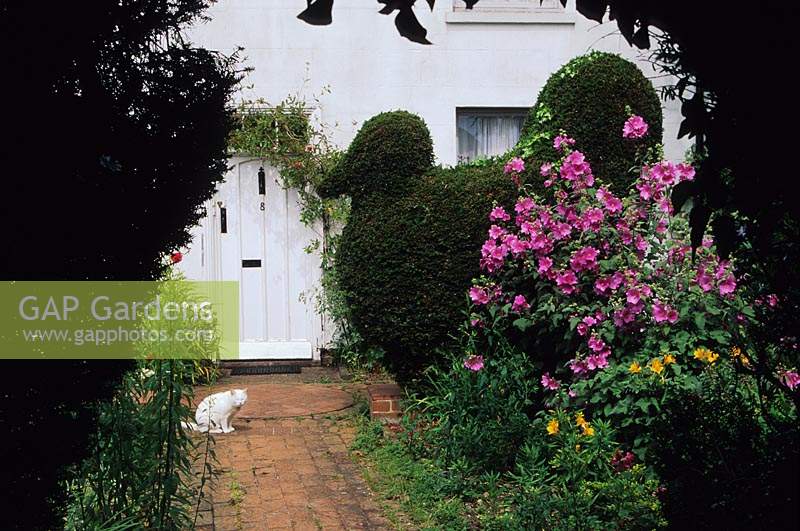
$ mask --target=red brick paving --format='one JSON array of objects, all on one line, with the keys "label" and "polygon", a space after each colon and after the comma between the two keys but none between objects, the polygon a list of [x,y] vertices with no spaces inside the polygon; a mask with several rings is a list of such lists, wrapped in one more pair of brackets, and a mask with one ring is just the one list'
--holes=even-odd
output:
[{"label": "red brick paving", "polygon": [[210,498],[198,521],[198,529],[223,531],[240,530],[382,530],[391,528],[362,478],[357,465],[351,459],[347,450],[355,432],[350,420],[329,417],[262,418],[280,413],[289,414],[302,408],[307,412],[320,413],[337,410],[352,404],[352,395],[334,386],[306,384],[270,384],[267,377],[250,376],[250,381],[242,382],[245,377],[225,379],[219,389],[247,383],[249,402],[234,420],[235,433],[215,437],[219,475],[214,482]]},{"label": "red brick paving", "polygon": [[[225,390],[237,388],[247,388],[248,400],[235,418],[241,420],[252,419],[298,417],[340,411],[353,405],[352,394],[330,385],[269,383],[261,377],[246,377],[226,378],[213,387],[205,387],[198,390],[195,398],[196,404],[210,394]],[[234,427],[238,426],[234,421]]]}]

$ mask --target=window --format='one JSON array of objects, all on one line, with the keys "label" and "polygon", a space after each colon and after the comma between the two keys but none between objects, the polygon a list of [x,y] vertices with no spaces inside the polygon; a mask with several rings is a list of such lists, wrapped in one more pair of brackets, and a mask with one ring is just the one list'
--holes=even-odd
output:
[{"label": "window", "polygon": [[453,9],[446,14],[446,23],[451,24],[537,24],[574,25],[576,17],[574,3],[568,4],[567,8],[562,7],[561,0],[479,0],[472,9],[467,9],[465,0],[453,0]]},{"label": "window", "polygon": [[458,108],[456,112],[458,162],[463,163],[478,159],[503,154],[517,143],[528,112],[527,108]]},{"label": "window", "polygon": [[[559,0],[519,0],[479,0],[472,8],[475,12],[484,11],[528,11],[551,12],[561,12],[563,9]],[[454,10],[466,9],[466,3],[462,0],[453,0]]]}]

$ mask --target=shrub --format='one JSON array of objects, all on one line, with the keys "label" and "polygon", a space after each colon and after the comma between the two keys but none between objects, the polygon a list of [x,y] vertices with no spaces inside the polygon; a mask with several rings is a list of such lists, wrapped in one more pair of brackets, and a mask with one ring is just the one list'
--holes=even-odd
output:
[{"label": "shrub", "polygon": [[[535,105],[530,112],[515,152],[529,163],[531,182],[541,183],[543,179],[538,174],[540,165],[550,160],[555,136],[562,131],[568,132],[577,142],[592,164],[595,175],[608,184],[614,192],[624,194],[632,181],[630,170],[636,165],[637,148],[655,148],[662,141],[662,115],[659,97],[651,83],[634,64],[616,55],[602,52],[593,52],[570,61],[551,76],[540,92]],[[650,126],[643,142],[635,142],[621,137],[622,125],[630,114],[641,115]]]},{"label": "shrub", "polygon": [[357,201],[376,193],[401,194],[414,185],[422,174],[431,168],[434,158],[432,141],[426,125],[420,117],[405,111],[393,111],[379,114],[371,118],[364,123],[337,166],[317,189],[320,196],[329,198],[345,194]]},{"label": "shrub", "polygon": [[652,461],[666,485],[665,510],[672,526],[679,528],[757,529],[797,529],[799,521],[797,509],[798,493],[798,451],[800,440],[796,417],[788,400],[763,388],[759,390],[753,378],[736,373],[730,365],[723,364],[703,372],[699,389],[684,389],[672,394],[664,406],[660,421],[652,427],[657,451],[652,453]]},{"label": "shrub", "polygon": [[653,473],[625,452],[621,451],[613,441],[614,432],[607,423],[588,421],[581,412],[559,411],[540,414],[532,426],[529,439],[519,452],[515,470],[510,476],[513,482],[506,508],[485,527],[492,529],[544,529],[561,530],[584,529],[654,529],[666,526],[658,496],[659,484]]},{"label": "shrub", "polygon": [[410,401],[409,408],[409,433],[421,435],[423,443],[435,449],[436,456],[448,464],[459,463],[457,468],[461,476],[474,477],[487,472],[508,470],[513,464],[516,452],[527,436],[535,406],[533,401],[539,395],[532,368],[523,355],[509,350],[506,356],[487,359],[480,370],[471,370],[465,366],[461,355],[454,360],[449,370],[432,367],[427,375],[430,387],[424,398]]},{"label": "shrub", "polygon": [[324,187],[325,193],[347,193],[353,196],[352,210],[339,242],[335,262],[340,287],[344,294],[352,324],[366,345],[385,349],[387,366],[402,379],[413,376],[435,359],[434,350],[448,343],[462,321],[465,302],[464,291],[478,271],[479,247],[489,223],[485,213],[496,202],[510,204],[515,194],[512,183],[495,166],[442,169],[427,168],[431,155],[430,137],[422,121],[409,113],[399,112],[380,114],[366,123]]}]

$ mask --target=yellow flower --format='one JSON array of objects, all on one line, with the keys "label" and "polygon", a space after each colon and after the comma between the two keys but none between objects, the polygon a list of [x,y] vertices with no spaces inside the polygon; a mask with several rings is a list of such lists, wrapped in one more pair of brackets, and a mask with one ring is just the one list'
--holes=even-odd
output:
[{"label": "yellow flower", "polygon": [[583,425],[582,424],[583,434],[585,436],[592,436],[596,433],[593,427],[587,423]]},{"label": "yellow flower", "polygon": [[734,346],[731,350],[731,354],[734,359],[739,361],[744,367],[750,368],[750,361],[748,357],[743,353],[739,347]]},{"label": "yellow flower", "polygon": [[651,371],[657,374],[660,374],[664,369],[664,365],[661,360],[662,359],[656,358],[655,358],[650,362],[649,367]]},{"label": "yellow flower", "polygon": [[634,360],[629,367],[629,372],[635,374],[640,373],[642,369],[641,368],[640,364]]},{"label": "yellow flower", "polygon": [[676,359],[674,355],[670,354],[666,354],[663,358],[663,362],[665,366],[666,365],[672,364],[676,362]]},{"label": "yellow flower", "polygon": [[588,423],[587,421],[586,421],[582,412],[578,412],[576,416],[576,423],[577,425],[582,427],[589,424]]},{"label": "yellow flower", "polygon": [[547,433],[550,435],[555,435],[559,433],[559,423],[557,419],[553,418],[548,422],[547,427]]},{"label": "yellow flower", "polygon": [[581,447],[578,443],[575,447],[576,452],[580,452]]},{"label": "yellow flower", "polygon": [[703,347],[700,347],[694,351],[694,358],[705,362],[706,363],[713,363],[719,358],[719,354],[715,353],[710,350]]}]

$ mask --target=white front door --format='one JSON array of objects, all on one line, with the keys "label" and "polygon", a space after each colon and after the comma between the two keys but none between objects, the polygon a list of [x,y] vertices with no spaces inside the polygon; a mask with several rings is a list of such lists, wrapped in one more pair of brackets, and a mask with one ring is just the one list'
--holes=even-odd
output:
[{"label": "white front door", "polygon": [[[234,158],[234,165],[207,208],[209,215],[197,229],[192,247],[187,251],[182,267],[189,278],[200,279],[238,280],[240,284],[240,359],[317,359],[322,340],[322,321],[314,307],[314,291],[321,273],[319,254],[304,251],[320,234],[301,223],[297,192],[281,187],[277,169],[263,165],[263,177],[258,176],[263,162]],[[198,242],[210,241],[210,245],[200,245],[198,250]],[[197,251],[203,254],[198,264]]]}]

